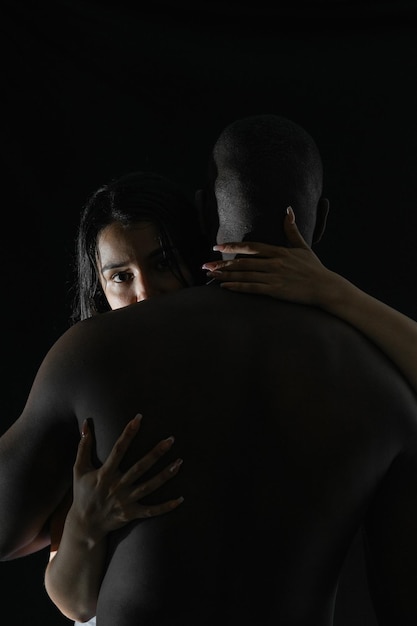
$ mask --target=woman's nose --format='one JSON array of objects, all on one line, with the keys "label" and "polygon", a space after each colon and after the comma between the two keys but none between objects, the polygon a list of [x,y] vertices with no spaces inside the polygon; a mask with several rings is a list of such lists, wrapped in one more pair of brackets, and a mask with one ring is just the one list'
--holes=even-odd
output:
[{"label": "woman's nose", "polygon": [[158,290],[146,276],[138,277],[135,283],[135,294],[136,302],[140,302],[148,299],[158,294]]}]

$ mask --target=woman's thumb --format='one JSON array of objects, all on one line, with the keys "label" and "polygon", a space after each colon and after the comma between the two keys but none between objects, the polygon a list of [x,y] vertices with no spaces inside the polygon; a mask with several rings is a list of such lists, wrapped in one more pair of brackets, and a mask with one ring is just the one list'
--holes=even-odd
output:
[{"label": "woman's thumb", "polygon": [[292,247],[301,248],[310,248],[306,242],[299,231],[297,225],[295,221],[295,215],[293,210],[291,206],[288,206],[286,210],[286,215],[284,221],[284,229],[288,242]]}]

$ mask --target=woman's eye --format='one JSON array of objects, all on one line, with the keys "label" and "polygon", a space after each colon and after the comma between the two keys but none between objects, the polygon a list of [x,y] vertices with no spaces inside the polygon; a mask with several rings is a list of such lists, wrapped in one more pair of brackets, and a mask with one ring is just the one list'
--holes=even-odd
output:
[{"label": "woman's eye", "polygon": [[112,280],[115,282],[120,283],[129,281],[131,278],[132,274],[127,272],[118,272],[112,276]]}]

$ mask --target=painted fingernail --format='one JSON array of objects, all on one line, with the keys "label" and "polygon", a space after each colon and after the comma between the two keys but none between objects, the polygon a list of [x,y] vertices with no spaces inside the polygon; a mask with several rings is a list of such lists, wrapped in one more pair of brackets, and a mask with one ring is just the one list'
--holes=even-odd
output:
[{"label": "painted fingernail", "polygon": [[129,426],[132,430],[136,430],[139,426],[142,419],[142,415],[138,413],[130,422]]},{"label": "painted fingernail", "polygon": [[81,438],[85,438],[88,434],[88,423],[86,419],[83,422],[81,432]]},{"label": "painted fingernail", "polygon": [[164,452],[170,449],[175,440],[173,436],[171,436],[161,441],[159,445],[160,446],[160,450]]},{"label": "painted fingernail", "polygon": [[295,215],[293,210],[291,206],[288,206],[286,210],[287,215],[291,218],[290,219],[291,223],[295,223]]},{"label": "painted fingernail", "polygon": [[176,469],[182,465],[183,461],[183,459],[179,458],[181,459],[178,459],[173,463],[169,469],[170,472],[172,472],[176,470]]}]

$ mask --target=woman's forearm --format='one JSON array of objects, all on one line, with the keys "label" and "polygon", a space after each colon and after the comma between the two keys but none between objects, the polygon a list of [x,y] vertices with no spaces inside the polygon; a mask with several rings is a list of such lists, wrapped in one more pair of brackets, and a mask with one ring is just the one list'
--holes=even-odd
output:
[{"label": "woman's forearm", "polygon": [[363,291],[338,274],[329,271],[327,282],[322,283],[322,288],[317,294],[317,303],[319,307],[343,319],[359,330],[376,344],[396,365],[417,394],[417,322]]},{"label": "woman's forearm", "polygon": [[105,537],[98,540],[88,536],[80,523],[72,517],[70,511],[67,517],[58,551],[52,556],[45,573],[45,587],[50,598],[63,614],[70,619],[82,622],[86,621],[95,615],[98,595],[104,570],[104,564],[106,556],[107,543]]}]

